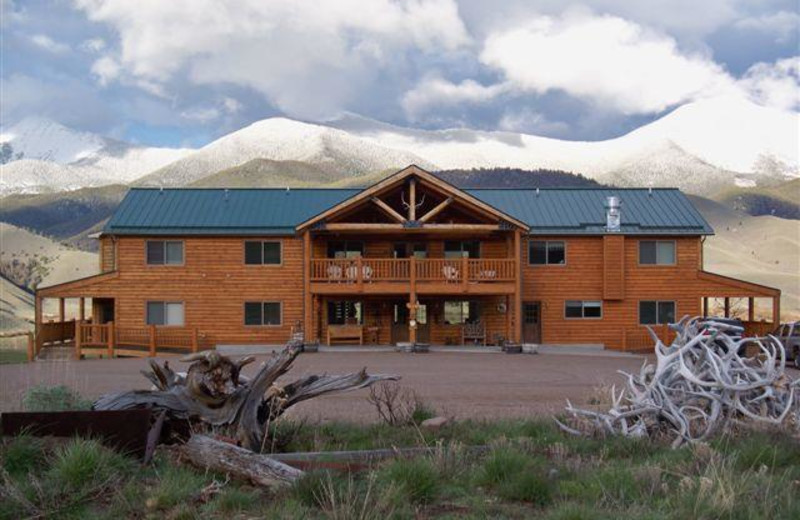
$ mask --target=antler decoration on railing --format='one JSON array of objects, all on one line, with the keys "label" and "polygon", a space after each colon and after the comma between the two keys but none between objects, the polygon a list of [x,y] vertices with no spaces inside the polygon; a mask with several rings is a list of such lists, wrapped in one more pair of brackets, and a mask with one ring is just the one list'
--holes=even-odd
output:
[{"label": "antler decoration on railing", "polygon": [[[777,338],[738,338],[743,328],[719,322],[685,317],[680,322],[669,326],[678,334],[670,346],[664,345],[654,332],[648,328],[655,343],[656,364],[644,363],[638,375],[621,372],[627,378],[626,387],[618,393],[611,388],[612,407],[607,413],[575,408],[568,400],[566,410],[570,417],[569,426],[556,419],[557,424],[566,432],[580,435],[595,433],[636,437],[666,434],[674,437],[673,448],[688,442],[705,440],[732,422],[751,421],[781,425],[794,409],[800,421],[800,412],[795,395],[800,384],[800,379],[793,381],[785,372],[785,350]],[[752,357],[744,357],[738,352],[749,343],[758,346],[758,354]]]}]

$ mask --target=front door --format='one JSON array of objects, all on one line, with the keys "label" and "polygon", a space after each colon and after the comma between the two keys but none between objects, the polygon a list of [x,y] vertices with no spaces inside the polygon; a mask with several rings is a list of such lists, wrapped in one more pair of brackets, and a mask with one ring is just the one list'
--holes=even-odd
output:
[{"label": "front door", "polygon": [[[392,343],[409,342],[409,310],[407,305],[408,301],[398,301],[392,304],[392,315],[391,338]],[[426,343],[429,341],[429,328],[427,312],[427,304],[420,303],[417,312],[417,342]]]},{"label": "front door", "polygon": [[541,342],[541,309],[540,302],[524,302],[522,311],[523,323],[522,321],[523,342],[528,343],[533,343],[537,344]]}]

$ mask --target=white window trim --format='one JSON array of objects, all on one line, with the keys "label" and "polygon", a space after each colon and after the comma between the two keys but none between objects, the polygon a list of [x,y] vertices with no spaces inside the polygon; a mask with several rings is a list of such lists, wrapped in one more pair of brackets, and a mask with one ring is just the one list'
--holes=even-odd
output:
[{"label": "white window trim", "polygon": [[[157,327],[184,327],[186,323],[186,306],[184,301],[166,300],[148,300],[145,302],[144,315],[145,313],[144,320],[147,326],[153,325]],[[180,304],[183,308],[183,323],[179,324],[170,324],[166,323],[162,324],[152,324],[148,323],[148,308],[150,303],[160,303],[164,305],[164,319],[167,320],[167,305],[172,304]]]},{"label": "white window trim", "polygon": [[[677,265],[678,254],[677,241],[673,240],[645,239],[639,239],[638,243],[637,260],[639,266],[648,268],[651,267],[669,267]],[[656,262],[651,264],[642,263],[641,258],[642,256],[641,251],[642,243],[644,242],[652,242],[656,243]],[[673,263],[658,263],[658,243],[666,243],[668,242],[673,244]]]},{"label": "white window trim", "polygon": [[[160,239],[145,239],[144,257],[145,265],[149,267],[154,267],[158,268],[163,267],[181,267],[185,265],[186,257],[186,249],[184,240]],[[148,254],[149,244],[154,242],[161,242],[163,245],[164,263],[158,264],[148,262]],[[167,243],[170,242],[181,244],[182,257],[180,263],[167,263]],[[116,260],[116,254],[115,256],[115,262]]]},{"label": "white window trim", "polygon": [[[568,320],[602,320],[604,316],[604,306],[602,300],[564,300],[563,309],[563,319]],[[600,312],[600,316],[596,317],[585,317],[585,302],[595,302],[599,303]],[[580,302],[581,306],[582,316],[578,317],[568,317],[566,311],[568,302]]]}]

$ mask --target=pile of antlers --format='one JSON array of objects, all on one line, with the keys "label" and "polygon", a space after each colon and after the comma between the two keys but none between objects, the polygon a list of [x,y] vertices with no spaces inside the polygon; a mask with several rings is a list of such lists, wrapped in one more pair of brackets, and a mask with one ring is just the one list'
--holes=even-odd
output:
[{"label": "pile of antlers", "polygon": [[[627,379],[626,386],[618,395],[612,386],[612,408],[606,413],[576,408],[568,401],[566,411],[571,419],[570,426],[555,420],[563,430],[576,435],[605,434],[634,437],[666,435],[673,437],[672,447],[678,447],[685,443],[705,440],[731,423],[747,421],[780,425],[793,412],[799,414],[795,394],[800,386],[800,379],[793,381],[785,373],[785,350],[777,338],[741,338],[743,328],[719,322],[686,317],[670,327],[677,333],[671,345],[664,345],[651,329],[650,333],[655,343],[656,364],[644,363],[638,375],[621,372]],[[748,344],[757,346],[758,352],[754,357],[745,357],[740,354]]]}]

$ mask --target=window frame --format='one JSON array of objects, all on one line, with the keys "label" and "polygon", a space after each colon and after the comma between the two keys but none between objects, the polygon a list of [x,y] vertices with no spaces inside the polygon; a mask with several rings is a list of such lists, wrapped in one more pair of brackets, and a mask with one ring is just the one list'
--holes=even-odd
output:
[{"label": "window frame", "polygon": [[[563,311],[563,319],[568,320],[602,320],[604,317],[604,308],[602,300],[564,300]],[[581,302],[581,317],[573,317],[567,316],[567,304],[571,302]],[[585,313],[586,303],[599,303],[600,315],[598,316],[586,316]]]},{"label": "window frame", "polygon": [[[326,259],[349,260],[356,259],[359,255],[362,258],[366,256],[366,243],[362,240],[330,240],[326,242]],[[333,255],[331,255],[332,247],[333,244],[341,244],[344,248],[337,251],[333,249]],[[350,245],[360,244],[359,249],[350,249]],[[339,257],[335,256],[337,252],[343,252],[344,256]],[[358,253],[358,256],[348,256],[349,252]]]},{"label": "window frame", "polygon": [[[567,240],[556,240],[528,239],[528,265],[537,267],[544,266],[548,266],[563,267],[567,266]],[[561,263],[552,263],[549,261],[550,245],[552,243],[562,243],[564,261]],[[532,245],[537,242],[545,244],[545,263],[533,263],[533,256],[531,253]]]},{"label": "window frame", "polygon": [[[144,321],[146,326],[167,327],[186,327],[186,308],[185,301],[177,300],[146,300],[144,307]],[[179,324],[171,324],[165,323],[161,324],[149,323],[149,304],[162,304],[164,307],[164,319],[166,323],[168,314],[167,311],[167,305],[172,304],[180,304],[183,308],[183,323]]]},{"label": "window frame", "polygon": [[[249,300],[243,302],[242,306],[243,316],[243,326],[248,327],[256,327],[260,328],[267,327],[282,327],[284,321],[282,300]],[[279,311],[278,315],[279,321],[277,324],[269,323],[271,324],[264,323],[264,304],[277,304],[279,307]],[[261,315],[260,324],[247,324],[247,304],[260,304]],[[250,264],[254,266],[258,264]]]},{"label": "window frame", "polygon": [[[464,244],[466,243],[473,242],[477,244],[477,253],[476,257],[468,256],[466,258],[473,259],[478,259],[482,258],[483,248],[483,242],[478,239],[472,239],[468,240],[446,240],[442,241],[442,254],[444,259],[455,260],[453,259],[465,258],[464,252],[465,252]],[[455,250],[448,251],[447,246],[448,242],[457,243],[459,244],[459,250],[460,256],[448,256],[448,252],[455,252]]]},{"label": "window frame", "polygon": [[[180,267],[185,265],[186,254],[185,241],[181,240],[155,239],[145,239],[144,258],[146,267]],[[167,260],[167,243],[179,243],[181,246],[181,263],[169,263]],[[151,263],[149,260],[149,248],[151,243],[158,243],[159,241],[162,245],[163,259],[163,263]]]},{"label": "window frame", "polygon": [[[474,305],[475,314],[477,318],[472,323],[482,321],[481,302],[478,300],[451,299],[453,300],[445,300],[442,305],[442,317],[441,315],[442,324],[446,326],[462,326],[466,324],[471,323],[469,319],[473,305]],[[461,321],[453,323],[447,320],[447,312],[446,308],[448,303],[456,303],[461,305]],[[466,304],[466,315],[465,313],[464,304]]]},{"label": "window frame", "polygon": [[[326,316],[325,321],[326,326],[341,326],[347,324],[347,312],[346,307],[351,304],[353,308],[353,312],[358,319],[357,324],[363,326],[365,321],[365,303],[361,300],[352,300],[344,299],[342,300],[328,300],[325,309]],[[332,323],[330,318],[334,315],[331,312],[331,308],[337,305],[343,305],[344,307],[343,318],[342,323]]]},{"label": "window frame", "polygon": [[[639,239],[638,242],[637,261],[639,266],[644,267],[672,267],[677,266],[677,256],[678,254],[677,241],[673,239]],[[658,258],[658,243],[672,243],[673,247],[672,263],[659,263]],[[656,257],[654,263],[642,263],[642,244],[649,242],[656,244]]]},{"label": "window frame", "polygon": [[[243,264],[247,267],[279,267],[283,265],[283,241],[279,239],[245,239],[242,243]],[[277,243],[279,250],[279,263],[264,263],[264,243]],[[247,263],[247,243],[257,243],[261,244],[260,248],[261,256],[261,263]]]},{"label": "window frame", "polygon": [[[668,325],[668,323],[659,323],[659,308],[662,303],[671,303],[673,306],[673,320],[677,320],[678,312],[677,300],[639,300],[637,307],[637,322],[639,326],[662,325]],[[655,323],[642,323],[642,310],[641,305],[644,303],[656,303],[655,314],[656,319]],[[669,323],[675,323],[675,321]]]}]

